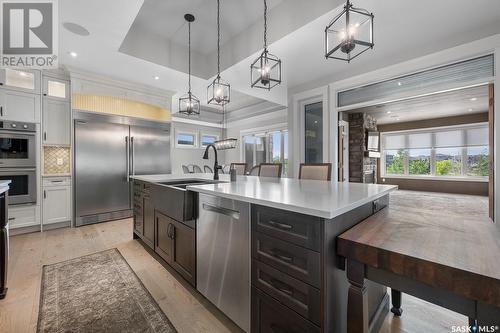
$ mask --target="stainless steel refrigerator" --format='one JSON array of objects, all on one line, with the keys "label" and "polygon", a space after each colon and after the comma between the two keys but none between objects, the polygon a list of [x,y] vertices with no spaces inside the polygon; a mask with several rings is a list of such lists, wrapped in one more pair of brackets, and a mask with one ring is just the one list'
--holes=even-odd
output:
[{"label": "stainless steel refrigerator", "polygon": [[130,176],[135,175],[171,173],[170,150],[170,124],[119,116],[105,115],[76,111],[74,115],[74,181],[75,224],[77,226],[125,218],[132,216],[131,180]]}]

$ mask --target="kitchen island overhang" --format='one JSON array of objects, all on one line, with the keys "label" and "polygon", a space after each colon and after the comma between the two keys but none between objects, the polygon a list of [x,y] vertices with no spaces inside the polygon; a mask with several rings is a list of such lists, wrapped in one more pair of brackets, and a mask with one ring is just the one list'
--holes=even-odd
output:
[{"label": "kitchen island overhang", "polygon": [[[338,183],[313,180],[301,180],[289,178],[281,178],[281,179],[250,176],[237,176],[237,182],[230,182],[229,175],[220,175],[220,182],[215,184],[194,185],[186,186],[187,190],[255,204],[263,205],[292,212],[295,212],[327,219],[332,219],[364,204],[373,201],[386,195],[398,188],[394,185],[367,184],[343,182]],[[212,180],[211,174],[203,174],[161,175],[151,175],[133,176],[132,178],[141,181],[152,183],[159,183],[183,180]]]}]

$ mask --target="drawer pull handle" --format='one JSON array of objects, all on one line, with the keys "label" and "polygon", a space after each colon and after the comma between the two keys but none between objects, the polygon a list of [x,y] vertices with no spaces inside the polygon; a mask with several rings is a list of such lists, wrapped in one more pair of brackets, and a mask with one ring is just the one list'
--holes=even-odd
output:
[{"label": "drawer pull handle", "polygon": [[274,288],[283,293],[288,295],[289,296],[293,296],[293,289],[279,286],[280,284],[284,284],[282,282],[275,279],[271,279],[270,282],[270,283]]},{"label": "drawer pull handle", "polygon": [[271,250],[270,254],[274,257],[280,260],[284,261],[288,263],[293,263],[293,257],[283,255],[278,253],[277,250]]},{"label": "drawer pull handle", "polygon": [[12,217],[8,218],[8,221],[12,221],[16,219],[15,217]]},{"label": "drawer pull handle", "polygon": [[269,223],[267,224],[271,224],[270,225],[283,230],[291,230],[293,227],[291,225],[277,222],[271,220],[267,222]]}]

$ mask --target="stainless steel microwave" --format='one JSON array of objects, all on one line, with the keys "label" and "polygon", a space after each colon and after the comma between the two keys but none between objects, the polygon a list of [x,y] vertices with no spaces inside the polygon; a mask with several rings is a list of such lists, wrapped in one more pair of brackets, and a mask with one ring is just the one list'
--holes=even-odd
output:
[{"label": "stainless steel microwave", "polygon": [[0,168],[15,168],[19,167],[28,168],[35,168],[36,164],[36,125],[29,123],[21,123],[4,121],[0,123]]}]

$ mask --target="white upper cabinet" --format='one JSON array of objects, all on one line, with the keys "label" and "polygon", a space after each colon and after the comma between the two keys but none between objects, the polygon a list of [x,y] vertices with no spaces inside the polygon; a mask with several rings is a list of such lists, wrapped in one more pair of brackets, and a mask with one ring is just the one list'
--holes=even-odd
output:
[{"label": "white upper cabinet", "polygon": [[40,123],[40,116],[41,96],[38,94],[28,93],[7,89],[0,89],[0,120],[6,120],[23,122]]},{"label": "white upper cabinet", "polygon": [[14,90],[31,93],[40,94],[40,72],[36,70],[22,70],[16,69],[4,68],[0,70],[0,86],[6,89]]},{"label": "white upper cabinet", "polygon": [[70,145],[70,125],[71,121],[70,106],[69,102],[55,100],[47,98],[43,98],[43,117],[42,121],[43,133],[43,144],[52,145]]},{"label": "white upper cabinet", "polygon": [[69,81],[43,76],[43,86],[42,91],[44,98],[50,98],[58,100],[62,100],[69,101],[70,99],[70,85]]}]

